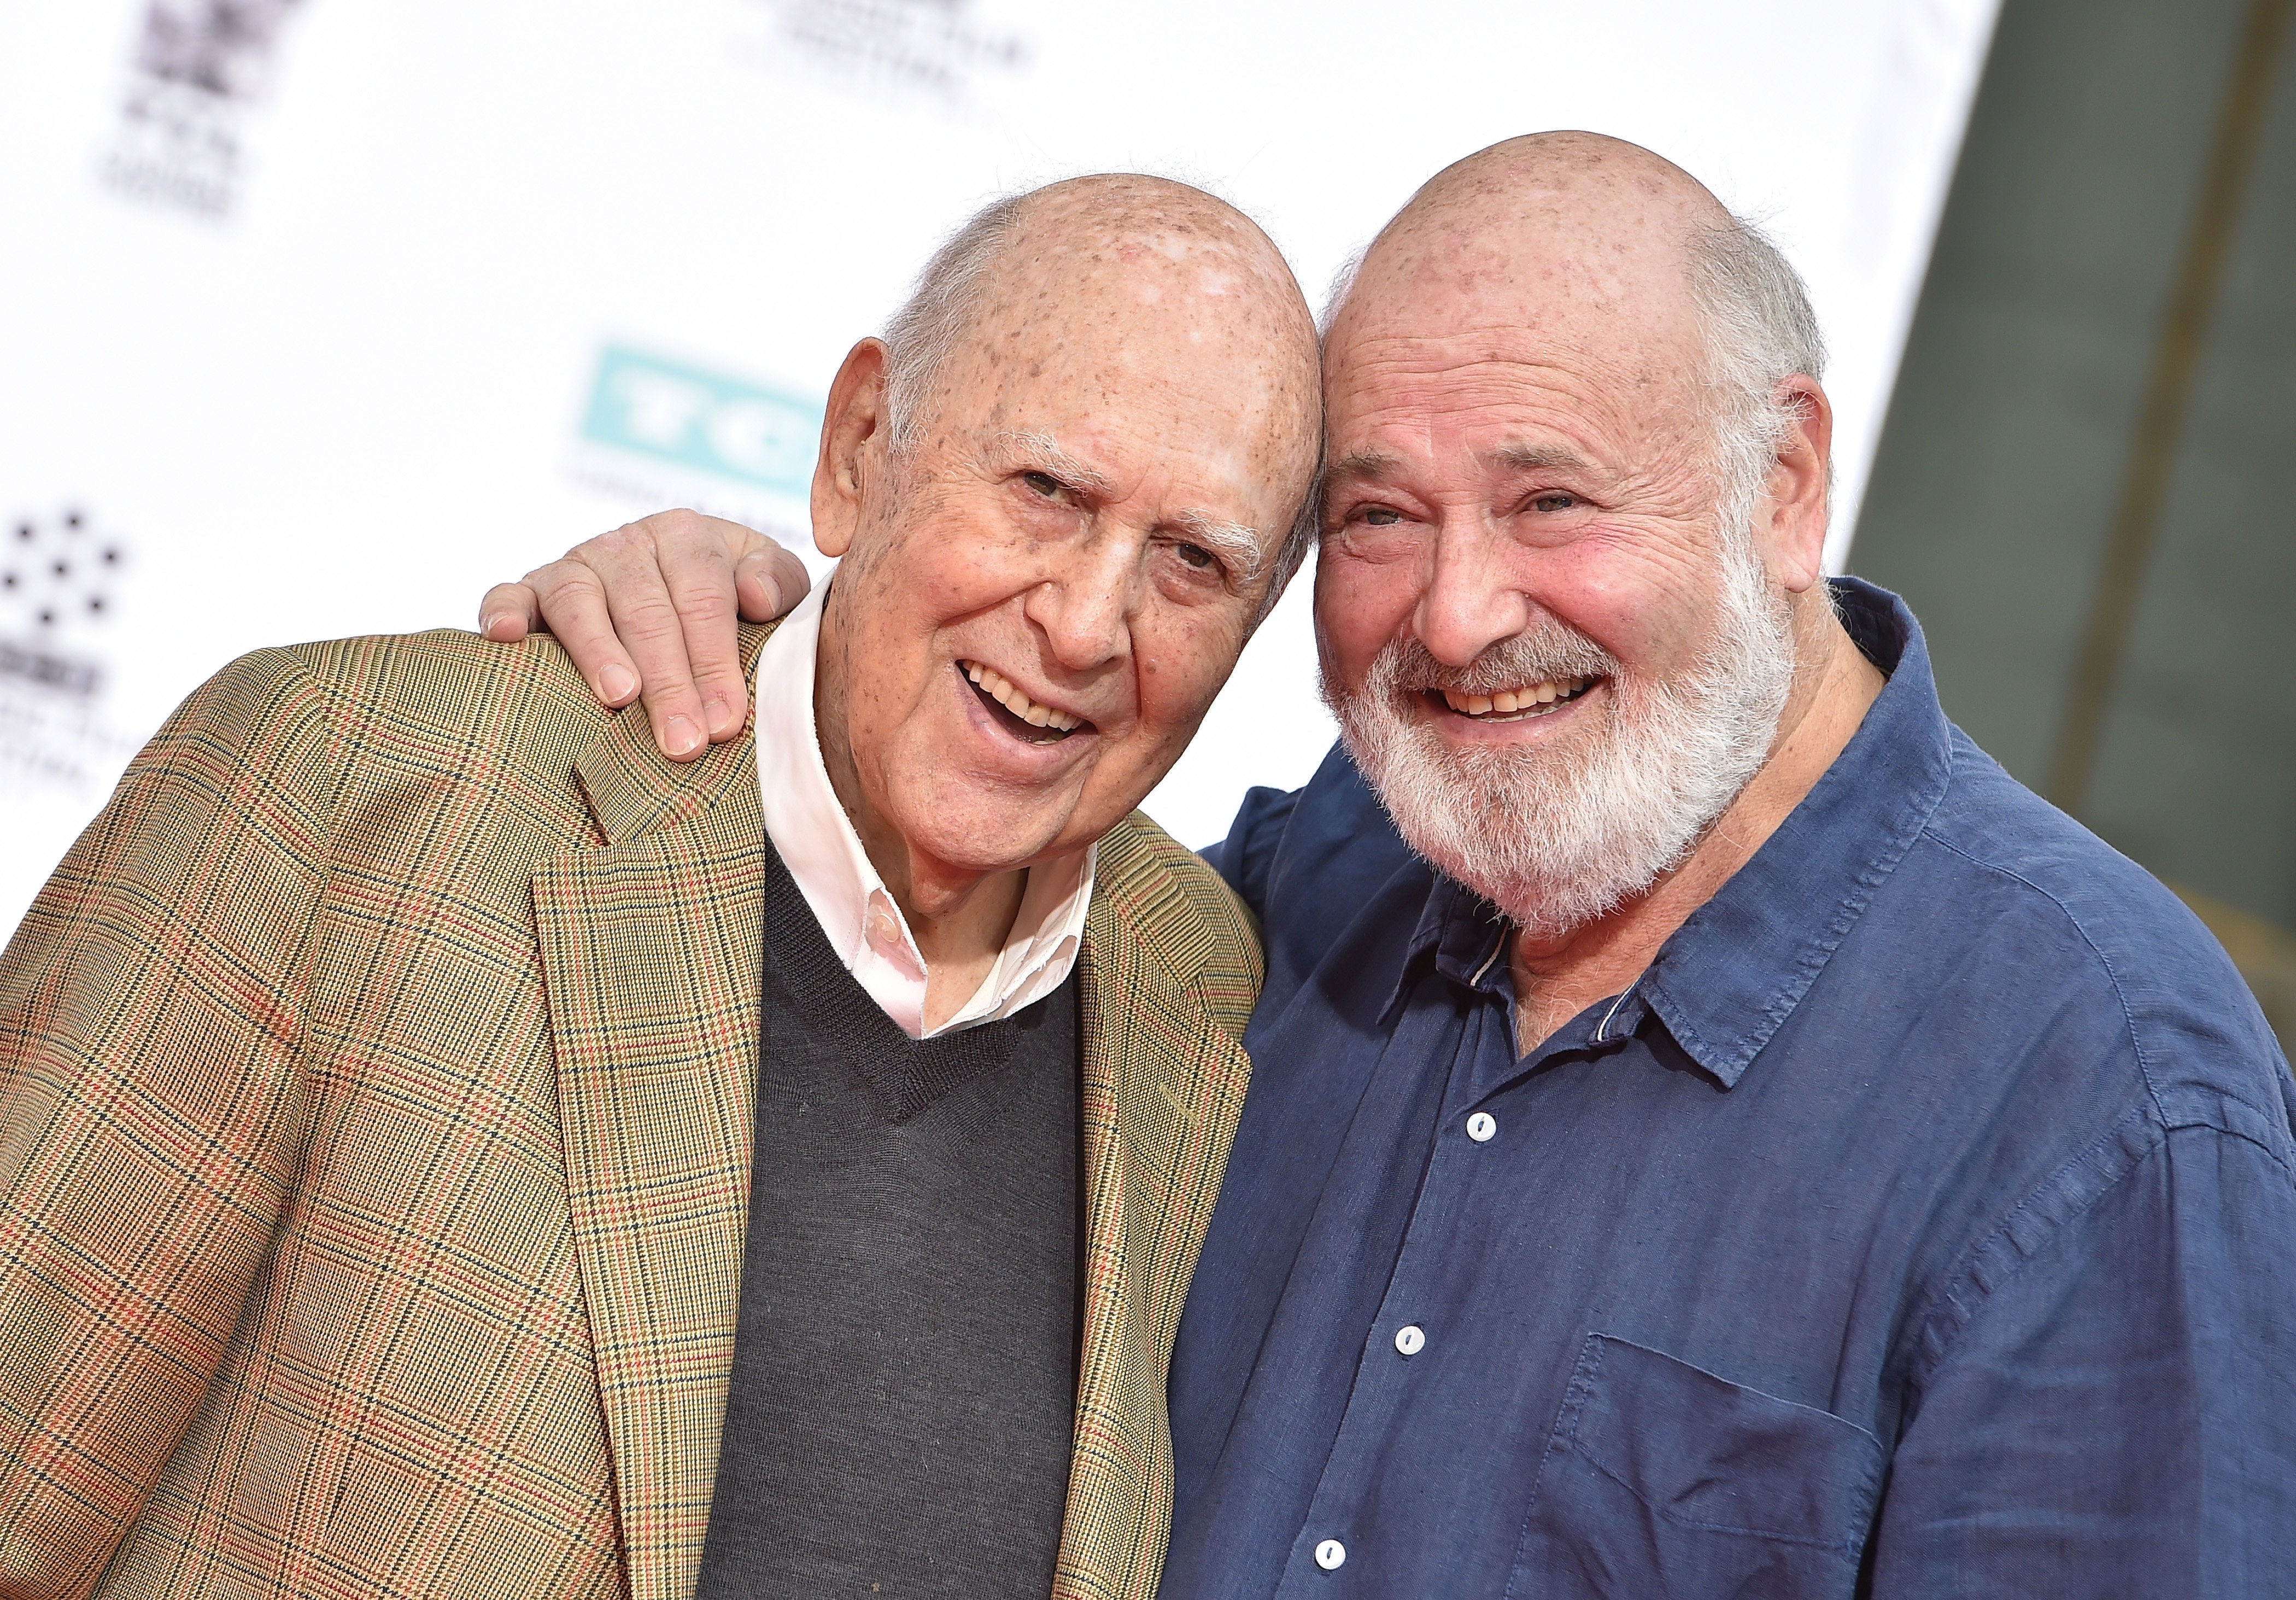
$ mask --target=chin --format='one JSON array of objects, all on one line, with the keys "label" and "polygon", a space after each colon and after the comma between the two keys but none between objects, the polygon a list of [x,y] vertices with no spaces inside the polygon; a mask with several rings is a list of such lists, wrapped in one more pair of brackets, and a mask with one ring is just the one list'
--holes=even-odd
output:
[{"label": "chin", "polygon": [[1055,853],[1062,828],[1052,817],[1015,816],[1011,808],[988,805],[976,808],[939,809],[930,820],[903,833],[913,848],[954,868],[987,874],[1020,869],[1050,853]]}]

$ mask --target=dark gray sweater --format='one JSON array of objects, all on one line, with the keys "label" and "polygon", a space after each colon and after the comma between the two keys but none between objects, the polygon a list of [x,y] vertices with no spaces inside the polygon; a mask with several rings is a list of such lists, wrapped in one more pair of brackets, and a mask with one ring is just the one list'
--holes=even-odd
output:
[{"label": "dark gray sweater", "polygon": [[1074,981],[1013,1017],[931,1040],[909,1040],[842,966],[777,856],[768,866],[761,1051],[752,1183],[732,1382],[697,1600],[791,1596],[1022,1596],[1049,1593],[1068,1481],[1078,1340],[1078,1036]]}]

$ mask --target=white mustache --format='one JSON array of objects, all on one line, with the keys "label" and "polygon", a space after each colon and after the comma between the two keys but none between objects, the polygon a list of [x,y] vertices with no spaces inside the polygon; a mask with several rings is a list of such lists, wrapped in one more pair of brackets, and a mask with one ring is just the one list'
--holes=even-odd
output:
[{"label": "white mustache", "polygon": [[1417,639],[1395,640],[1383,648],[1366,677],[1366,692],[1388,695],[1447,692],[1486,695],[1521,685],[1568,678],[1619,677],[1622,668],[1615,657],[1585,636],[1558,623],[1550,622],[1495,644],[1464,668],[1447,667]]}]

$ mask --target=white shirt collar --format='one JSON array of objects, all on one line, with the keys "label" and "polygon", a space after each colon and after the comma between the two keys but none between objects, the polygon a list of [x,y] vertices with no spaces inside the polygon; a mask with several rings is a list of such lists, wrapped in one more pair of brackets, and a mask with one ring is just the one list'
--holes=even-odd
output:
[{"label": "white shirt collar", "polygon": [[1003,1018],[1046,997],[1068,978],[1078,953],[1094,881],[1096,845],[1031,867],[1014,924],[995,964],[967,1005],[928,1035],[923,1027],[927,968],[901,912],[873,867],[832,787],[820,750],[814,714],[816,652],[827,583],[823,583],[785,619],[761,649],[756,664],[754,733],[767,833],[838,956],[878,1005],[911,1038],[934,1037]]}]

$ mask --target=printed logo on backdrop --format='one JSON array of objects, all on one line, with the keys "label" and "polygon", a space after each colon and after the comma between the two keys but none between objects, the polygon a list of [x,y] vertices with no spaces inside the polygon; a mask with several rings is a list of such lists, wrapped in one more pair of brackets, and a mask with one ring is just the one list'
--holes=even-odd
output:
[{"label": "printed logo on backdrop", "polygon": [[109,643],[128,553],[123,541],[99,528],[83,509],[73,507],[45,514],[20,514],[0,526],[0,790],[21,786],[60,787],[76,791],[111,780],[137,742],[113,734],[101,715],[109,679]]},{"label": "printed logo on backdrop", "polygon": [[103,163],[104,180],[122,193],[218,218],[228,212],[242,176],[242,119],[269,84],[283,23],[300,0],[147,0],[114,143]]},{"label": "printed logo on backdrop", "polygon": [[1019,34],[978,22],[970,15],[972,0],[763,0],[777,18],[776,53],[801,60],[820,70],[866,87],[921,92],[957,101],[983,77],[1008,72],[1026,63],[1027,49]]},{"label": "printed logo on backdrop", "polygon": [[680,504],[740,521],[777,535],[802,529],[823,415],[819,406],[747,377],[700,367],[617,344],[601,352],[583,414],[574,470],[577,478],[653,509]]}]

